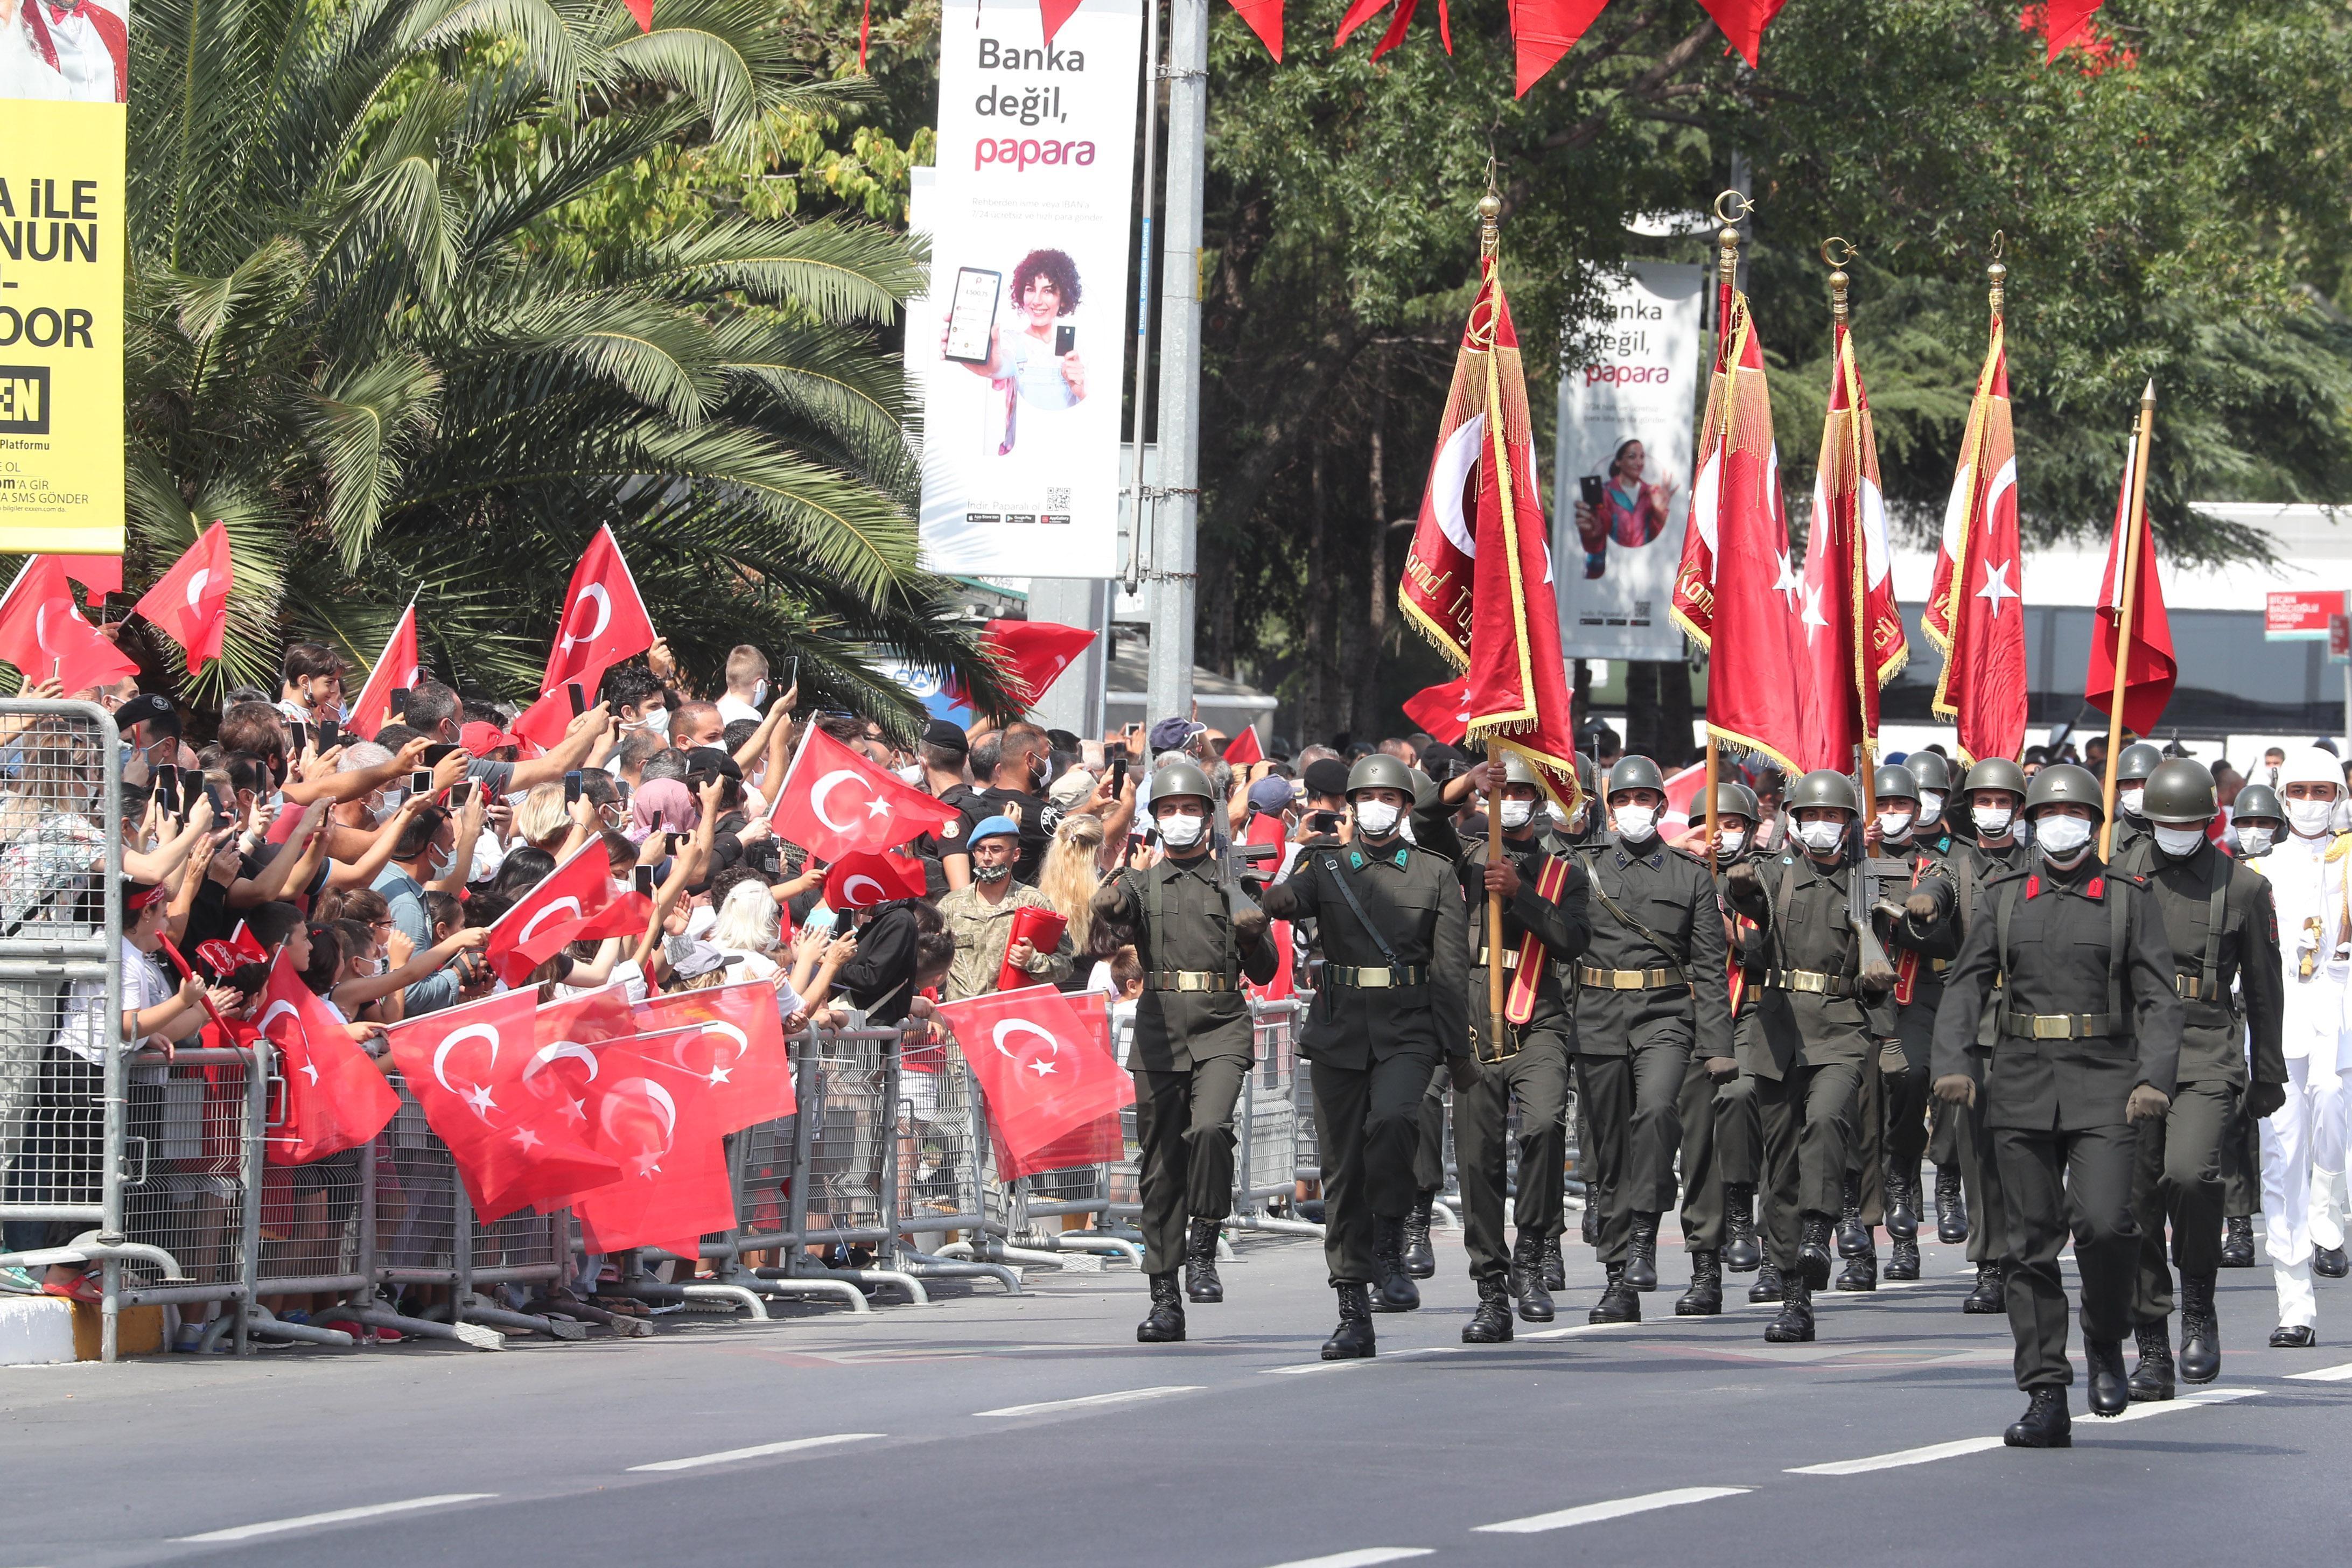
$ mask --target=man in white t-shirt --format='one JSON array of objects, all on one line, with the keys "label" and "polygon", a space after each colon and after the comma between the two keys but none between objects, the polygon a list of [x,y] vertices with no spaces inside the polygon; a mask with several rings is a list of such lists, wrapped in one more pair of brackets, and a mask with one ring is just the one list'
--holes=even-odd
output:
[{"label": "man in white t-shirt", "polygon": [[730,652],[725,668],[727,689],[716,701],[723,724],[747,719],[756,723],[763,717],[768,688],[769,665],[763,652],[750,645],[739,645]]}]

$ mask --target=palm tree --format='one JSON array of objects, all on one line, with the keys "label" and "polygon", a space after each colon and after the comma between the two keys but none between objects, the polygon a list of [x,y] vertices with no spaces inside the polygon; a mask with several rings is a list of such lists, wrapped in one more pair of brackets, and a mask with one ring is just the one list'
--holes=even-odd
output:
[{"label": "palm tree", "polygon": [[[664,0],[647,34],[615,0],[159,0],[138,7],[131,96],[128,502],[133,582],[154,574],[214,518],[228,523],[240,577],[221,679],[265,683],[286,637],[313,636],[371,660],[404,603],[417,595],[428,659],[469,689],[514,696],[532,690],[572,562],[600,522],[614,526],[656,620],[690,669],[711,672],[736,641],[792,649],[806,689],[882,714],[913,709],[867,662],[886,651],[997,695],[967,627],[942,620],[945,583],[917,566],[908,398],[876,332],[924,279],[919,251],[906,237],[861,223],[627,210],[652,155],[700,145],[759,167],[763,121],[858,89],[793,79],[768,0]],[[590,200],[625,219],[583,244],[577,216]]]}]

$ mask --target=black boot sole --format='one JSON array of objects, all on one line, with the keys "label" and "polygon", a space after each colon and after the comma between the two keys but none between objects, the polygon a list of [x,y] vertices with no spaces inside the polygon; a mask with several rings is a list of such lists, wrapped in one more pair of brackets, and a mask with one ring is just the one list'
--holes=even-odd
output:
[{"label": "black boot sole", "polygon": [[1721,1299],[1694,1300],[1686,1297],[1676,1300],[1674,1314],[1678,1317],[1696,1317],[1720,1315],[1724,1310]]},{"label": "black boot sole", "polygon": [[2004,1443],[2006,1447],[2042,1449],[2072,1448],[2071,1431],[2049,1435],[2039,1434],[2024,1435],[2013,1428],[2004,1435]]},{"label": "black boot sole", "polygon": [[1221,1304],[1224,1299],[1221,1286],[1205,1289],[1195,1288],[1188,1283],[1184,1290],[1188,1300],[1191,1304]]},{"label": "black boot sole", "polygon": [[1831,1260],[1826,1254],[1807,1249],[1801,1251],[1799,1269],[1804,1283],[1816,1291],[1828,1289],[1831,1272]]},{"label": "black boot sole", "polygon": [[2127,1397],[2130,1404],[2156,1403],[2172,1400],[2176,1395],[2176,1385],[2170,1379],[2159,1384],[2143,1384],[2135,1376],[2126,1385]]},{"label": "black boot sole", "polygon": [[1351,1347],[1338,1347],[1327,1342],[1320,1352],[1320,1359],[1327,1362],[1352,1359],[1373,1359],[1376,1354],[1375,1347],[1369,1345]]},{"label": "black boot sole", "polygon": [[1186,1337],[1184,1328],[1180,1324],[1172,1333],[1150,1331],[1144,1327],[1139,1325],[1137,1332],[1138,1343],[1168,1343],[1183,1342]]}]

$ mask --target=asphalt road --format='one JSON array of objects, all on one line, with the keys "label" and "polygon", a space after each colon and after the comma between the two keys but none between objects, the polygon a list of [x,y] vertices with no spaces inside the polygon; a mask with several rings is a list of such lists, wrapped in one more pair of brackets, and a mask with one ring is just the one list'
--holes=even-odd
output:
[{"label": "asphalt road", "polygon": [[1600,1273],[1572,1239],[1561,1317],[1503,1347],[1460,1344],[1472,1298],[1456,1233],[1439,1232],[1440,1270],[1419,1313],[1379,1318],[1380,1360],[1327,1366],[1316,1358],[1332,1310],[1315,1243],[1244,1239],[1222,1307],[1192,1308],[1187,1345],[1136,1345],[1145,1285],[1130,1267],[1087,1276],[1036,1271],[1019,1299],[987,1287],[861,1318],[817,1308],[763,1325],[667,1321],[656,1339],[520,1346],[501,1355],[417,1343],[356,1352],[275,1350],[244,1362],[166,1356],[116,1366],[0,1370],[0,1563],[631,1563],[673,1561],[1231,1565],[1683,1563],[2337,1563],[2345,1560],[2352,1429],[2352,1283],[2324,1285],[2320,1347],[2272,1352],[2268,1269],[2223,1271],[2221,1380],[2116,1421],[2093,1421],[2076,1383],[2071,1452],[2005,1451],[1997,1435],[2019,1412],[2005,1321],[1960,1315],[1967,1268],[1958,1249],[1930,1245],[1922,1282],[1821,1301],[1819,1343],[1775,1348],[1759,1337],[1769,1309],[1739,1304],[1712,1321],[1671,1317],[1685,1266],[1671,1252],[1642,1325],[1585,1326]]}]

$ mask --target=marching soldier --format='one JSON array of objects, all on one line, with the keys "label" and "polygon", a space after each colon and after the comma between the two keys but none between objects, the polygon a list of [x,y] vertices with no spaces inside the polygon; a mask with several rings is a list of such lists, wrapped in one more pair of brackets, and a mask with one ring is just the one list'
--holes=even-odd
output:
[{"label": "marching soldier", "polygon": [[[2251,1115],[2248,1097],[2241,1097],[2226,1129],[2223,1142],[2224,1236],[2218,1264],[2224,1268],[2253,1268],[2258,1260],[2252,1220],[2262,1206],[2261,1119]],[[2250,861],[2266,855],[2286,832],[2284,808],[2269,784],[2246,784],[2241,789],[2232,808],[2231,828],[2238,839],[2238,858]]]},{"label": "marching soldier", "polygon": [[[2131,1323],[2134,1274],[2140,1237],[2131,1211],[2136,1127],[2165,1116],[2174,1087],[2183,1014],[2163,919],[2143,880],[2103,865],[2092,842],[2104,810],[2101,783],[2084,769],[2063,763],[2042,770],[2026,795],[2038,859],[2032,869],[1999,875],[1986,886],[1951,970],[1934,1041],[1935,1093],[1950,1102],[1979,1105],[1991,1136],[2007,1219],[2006,1304],[2016,1345],[2016,1384],[2031,1396],[2026,1414],[2003,1435],[2010,1447],[2071,1447],[2065,1292],[2058,1259],[2071,1227],[2081,1279],[2081,1316],[2094,1413],[2116,1416],[2129,1403],[2121,1342]],[[2004,978],[1993,1046],[1979,1077],[1969,1068],[1997,973]]]},{"label": "marching soldier", "polygon": [[1458,1055],[1457,1088],[1474,1078],[1465,1011],[1468,952],[1454,867],[1441,856],[1412,847],[1399,833],[1415,800],[1412,779],[1402,761],[1377,753],[1355,763],[1347,781],[1354,829],[1351,842],[1302,849],[1287,879],[1265,890],[1260,905],[1270,919],[1316,920],[1322,978],[1300,1037],[1300,1055],[1309,1061],[1326,1211],[1326,1256],[1339,1300],[1339,1324],[1320,1352],[1326,1361],[1370,1357],[1377,1352],[1368,1287],[1380,1286],[1384,1310],[1408,1310],[1416,1294],[1402,1266],[1402,1232],[1414,1199],[1413,1166],[1421,1095],[1440,1062]]},{"label": "marching soldier", "polygon": [[[1755,974],[1742,972],[1753,955],[1742,952],[1756,937],[1753,923],[1738,921],[1721,900],[1720,880],[1730,866],[1754,856],[1753,836],[1761,811],[1754,793],[1742,784],[1727,781],[1717,784],[1715,861],[1717,868],[1718,902],[1729,958],[1734,1048],[1727,1056],[1709,1056],[1694,1049],[1677,1107],[1681,1124],[1682,1226],[1691,1262],[1691,1284],[1674,1307],[1676,1316],[1717,1315],[1723,1308],[1723,1270],[1753,1271],[1760,1261],[1752,1215],[1761,1137],[1752,1079],[1740,1072],[1740,1058],[1751,1050],[1756,1026],[1752,1003]],[[1696,823],[1685,846],[1696,855],[1706,851],[1705,826]]]},{"label": "marching soldier", "polygon": [[1265,984],[1279,964],[1261,912],[1232,914],[1213,851],[1208,813],[1218,808],[1211,784],[1201,768],[1183,761],[1161,766],[1150,777],[1145,799],[1166,853],[1156,866],[1116,873],[1093,897],[1095,919],[1135,945],[1146,973],[1129,1057],[1135,1081],[1142,1233],[1152,1307],[1136,1332],[1141,1343],[1181,1342],[1185,1337],[1184,1305],[1175,1285],[1178,1258],[1187,1265],[1186,1296],[1196,1304],[1223,1301],[1215,1258],[1218,1233],[1234,1193],[1235,1136],[1233,1115],[1242,1082],[1255,1060],[1253,1026],[1241,979]]},{"label": "marching soldier", "polygon": [[2117,812],[2110,854],[2111,860],[2118,861],[2126,849],[2144,843],[2150,835],[2149,823],[2142,807],[2147,780],[2165,759],[2159,748],[2147,742],[2137,742],[2126,747],[2117,759],[2116,802]]},{"label": "marching soldier", "polygon": [[[1961,1305],[1965,1313],[1989,1315],[2006,1311],[2002,1270],[2006,1223],[1990,1136],[1982,1117],[1982,1102],[1948,1101],[1939,1097],[1933,1107],[1934,1125],[1930,1152],[1937,1169],[1938,1239],[1948,1244],[1967,1241],[1967,1258],[1977,1267],[1977,1280]],[[2021,770],[2009,759],[1993,757],[1971,765],[1963,782],[1963,807],[1974,837],[1953,858],[1956,874],[1967,872],[1978,895],[1956,912],[1963,924],[1973,923],[1981,904],[1981,889],[2001,871],[2025,867],[2028,857],[2021,815],[2027,787]],[[1966,1058],[1963,1069],[1979,1075],[1995,1037],[1990,1021],[1980,1028],[1977,1050]]]},{"label": "marching soldier", "polygon": [[[1582,954],[1590,935],[1583,872],[1570,858],[1568,846],[1539,827],[1544,794],[1532,768],[1514,752],[1503,757],[1501,854],[1486,838],[1474,841],[1458,865],[1470,961],[1466,1010],[1481,1073],[1478,1082],[1454,1098],[1454,1126],[1465,1244],[1480,1304],[1461,1336],[1468,1343],[1507,1342],[1513,1336],[1512,1302],[1529,1322],[1549,1322],[1555,1308],[1542,1278],[1544,1244],[1559,1233],[1564,1210],[1565,1111],[1574,1026],[1557,965]],[[1488,893],[1505,898],[1501,938],[1508,978],[1502,1038],[1488,1038]],[[1507,1121],[1514,1100],[1518,1110],[1516,1245],[1506,1249],[1503,1222],[1507,1182]]]},{"label": "marching soldier", "polygon": [[[1929,790],[1908,765],[1878,768],[1874,780],[1882,855],[1903,863],[1910,870],[1910,884],[1902,897],[1902,914],[1881,928],[1896,971],[1894,995],[1901,1065],[1883,1072],[1885,1105],[1883,1159],[1885,1220],[1892,1248],[1885,1278],[1907,1281],[1920,1279],[1920,1256],[1916,1237],[1920,1213],[1919,1173],[1927,1142],[1927,1089],[1935,1018],[1943,996],[1943,975],[1958,947],[1958,922],[1951,917],[1965,910],[1973,897],[1973,877],[1966,865],[1951,865],[1952,837],[1939,826],[1922,826]],[[1916,754],[1943,778],[1942,759],[1930,752]]]},{"label": "marching soldier", "polygon": [[[2180,1380],[2201,1384],[2218,1376],[2221,1354],[2214,1298],[2222,1222],[2223,1139],[2242,1098],[2259,1119],[2284,1105],[2287,1075],[2282,1047],[2283,977],[2271,887],[2255,870],[2233,864],[2206,835],[2218,808],[2210,770],[2192,760],[2161,762],[2146,779],[2143,813],[2151,833],[2116,858],[2117,868],[2144,877],[2164,921],[2185,1013],[2177,1088],[2166,1115],[2139,1126],[2133,1205],[2141,1237],[2134,1306],[2138,1360],[2128,1384],[2133,1401],[2171,1399],[2175,1373],[2168,1321],[2173,1310],[2173,1283],[2163,1247],[2168,1216],[2180,1279]],[[2242,996],[2242,1009],[2231,1002],[2233,985]]]},{"label": "marching soldier", "polygon": [[1627,755],[1609,770],[1606,798],[1614,830],[1606,846],[1580,854],[1591,896],[1591,937],[1579,975],[1575,1016],[1580,1100],[1590,1119],[1588,1206],[1599,1213],[1597,1250],[1607,1272],[1608,1287],[1589,1316],[1592,1322],[1640,1321],[1639,1292],[1656,1289],[1656,1242],[1660,1217],[1675,1201],[1674,1162],[1680,1137],[1675,1108],[1691,1056],[1719,1058],[1730,1055],[1731,1031],[1727,991],[1714,978],[1726,973],[1726,940],[1706,868],[1660,838],[1657,822],[1666,802],[1663,777],[1650,758]]},{"label": "marching soldier", "polygon": [[1947,813],[1954,781],[1949,763],[1937,752],[1924,750],[1908,754],[1904,764],[1913,774],[1919,790],[1918,807],[1913,831],[1925,842],[1937,847],[1937,852],[1948,856],[1954,837]]},{"label": "marching soldier", "polygon": [[1767,1236],[1772,1261],[1782,1276],[1782,1310],[1765,1330],[1769,1342],[1808,1342],[1815,1337],[1811,1293],[1828,1283],[1832,1223],[1839,1211],[1853,1130],[1850,1120],[1862,1072],[1875,1060],[1877,1039],[1894,1032],[1882,1003],[1894,984],[1894,972],[1879,961],[1864,962],[1860,936],[1850,916],[1852,857],[1863,852],[1859,804],[1853,780],[1831,770],[1815,770],[1789,788],[1788,847],[1776,858],[1736,863],[1725,879],[1732,907],[1758,923],[1766,963],[1759,1005],[1762,1041],[1755,1067],[1764,1140]]}]

